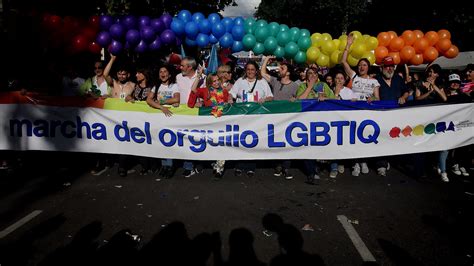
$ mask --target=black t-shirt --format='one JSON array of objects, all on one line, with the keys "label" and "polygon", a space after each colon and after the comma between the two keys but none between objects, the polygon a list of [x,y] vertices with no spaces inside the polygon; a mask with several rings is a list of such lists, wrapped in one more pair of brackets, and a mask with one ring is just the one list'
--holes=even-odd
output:
[{"label": "black t-shirt", "polygon": [[380,101],[381,100],[397,100],[407,91],[407,87],[404,81],[400,76],[395,74],[392,78],[390,86],[387,84],[382,75],[377,75],[376,79],[377,79],[380,85],[379,90]]}]

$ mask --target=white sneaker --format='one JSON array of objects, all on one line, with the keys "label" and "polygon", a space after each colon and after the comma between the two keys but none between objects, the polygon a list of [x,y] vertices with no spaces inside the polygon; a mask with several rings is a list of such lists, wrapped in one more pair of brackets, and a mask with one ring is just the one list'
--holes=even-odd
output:
[{"label": "white sneaker", "polygon": [[438,166],[437,168],[437,172],[440,176],[441,174],[441,170]]},{"label": "white sneaker", "polygon": [[449,180],[446,172],[442,173],[441,174],[441,178],[443,182],[449,182]]},{"label": "white sneaker", "polygon": [[378,175],[382,176],[386,176],[386,172],[387,168],[383,167],[381,167],[377,169]]},{"label": "white sneaker", "polygon": [[320,176],[318,174],[314,174],[313,178],[315,179],[313,180],[320,180]]},{"label": "white sneaker", "polygon": [[360,170],[360,167],[358,163],[357,163],[353,166],[352,175],[353,176],[359,176],[361,168]]},{"label": "white sneaker", "polygon": [[463,173],[461,172],[458,164],[456,164],[452,166],[452,169],[451,169],[454,174],[459,176],[460,175]]},{"label": "white sneaker", "polygon": [[330,171],[330,175],[329,173],[330,178],[336,178],[338,173],[338,171],[337,170],[334,170]]},{"label": "white sneaker", "polygon": [[369,169],[367,165],[368,164],[364,162],[362,163],[361,164],[361,171],[363,174],[367,174],[369,173]]},{"label": "white sneaker", "polygon": [[460,167],[459,169],[463,176],[470,176],[469,172],[467,172],[467,171],[464,167]]},{"label": "white sneaker", "polygon": [[341,174],[343,174],[345,170],[344,165],[338,165],[337,171]]}]

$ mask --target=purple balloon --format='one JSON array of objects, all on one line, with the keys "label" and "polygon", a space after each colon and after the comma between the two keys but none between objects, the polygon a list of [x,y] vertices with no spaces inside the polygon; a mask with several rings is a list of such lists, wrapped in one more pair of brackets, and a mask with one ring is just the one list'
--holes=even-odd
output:
[{"label": "purple balloon", "polygon": [[140,33],[137,31],[139,30],[131,29],[126,33],[126,39],[130,46],[134,46],[140,42]]},{"label": "purple balloon", "polygon": [[101,17],[100,15],[99,21],[100,29],[103,30],[109,30],[109,29],[113,23],[114,22],[112,17],[107,15],[102,15]]},{"label": "purple balloon", "polygon": [[150,25],[151,23],[151,26],[154,30],[157,33],[161,33],[165,28],[165,24],[158,18],[154,18],[156,19],[152,19]]},{"label": "purple balloon", "polygon": [[174,32],[168,29],[166,30],[165,30],[161,33],[160,37],[163,44],[168,45],[173,44],[175,41],[175,36]]},{"label": "purple balloon", "polygon": [[123,26],[127,29],[131,29],[136,28],[137,21],[135,17],[131,15],[128,15],[124,17],[121,22]]},{"label": "purple balloon", "polygon": [[123,49],[123,45],[119,41],[115,40],[113,40],[108,49],[110,53],[114,55],[118,55],[122,50]]},{"label": "purple balloon", "polygon": [[182,44],[182,39],[178,37],[174,38],[176,39],[175,45],[177,46],[181,46]]},{"label": "purple balloon", "polygon": [[138,23],[140,28],[145,27],[143,26],[148,26],[150,25],[150,21],[151,21],[149,17],[147,16],[140,16],[138,22],[140,23]]},{"label": "purple balloon", "polygon": [[140,33],[141,39],[147,42],[152,42],[156,37],[155,33],[152,27],[150,26],[146,26],[141,28]]},{"label": "purple balloon", "polygon": [[169,29],[172,21],[173,19],[173,18],[170,14],[166,13],[164,13],[160,18],[160,19],[163,23],[164,24],[166,29]]},{"label": "purple balloon", "polygon": [[124,34],[124,30],[122,25],[117,23],[112,25],[109,30],[110,34],[113,39],[120,39],[122,38]]},{"label": "purple balloon", "polygon": [[97,36],[96,40],[98,44],[102,47],[106,47],[111,43],[112,39],[109,33],[110,32],[105,31],[101,31]]},{"label": "purple balloon", "polygon": [[156,37],[156,39],[149,45],[149,49],[152,51],[159,50],[161,46],[161,42],[160,37]]},{"label": "purple balloon", "polygon": [[138,53],[143,53],[147,51],[148,50],[148,46],[145,41],[141,40],[139,44],[135,47],[135,51]]}]

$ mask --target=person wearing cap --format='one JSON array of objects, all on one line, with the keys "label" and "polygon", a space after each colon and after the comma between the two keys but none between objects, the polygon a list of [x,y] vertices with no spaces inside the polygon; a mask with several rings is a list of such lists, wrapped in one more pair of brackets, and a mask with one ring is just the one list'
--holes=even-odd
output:
[{"label": "person wearing cap", "polygon": [[380,100],[397,100],[399,104],[404,104],[408,98],[409,94],[407,90],[405,82],[401,76],[395,74],[395,65],[394,60],[391,56],[387,56],[382,60],[381,69],[381,73],[378,75],[376,77],[380,85],[379,92]]}]

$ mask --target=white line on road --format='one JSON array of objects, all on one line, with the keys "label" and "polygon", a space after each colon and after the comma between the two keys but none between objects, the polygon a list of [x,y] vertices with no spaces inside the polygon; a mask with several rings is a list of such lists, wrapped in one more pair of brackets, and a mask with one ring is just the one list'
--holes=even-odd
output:
[{"label": "white line on road", "polygon": [[4,238],[6,236],[25,224],[37,216],[41,213],[42,213],[42,210],[36,210],[21,219],[4,230],[2,231],[0,231],[0,239]]},{"label": "white line on road", "polygon": [[374,257],[364,243],[357,232],[354,228],[349,222],[346,216],[342,215],[338,215],[337,218],[340,222],[351,240],[357,250],[364,261],[370,262],[374,262],[376,261]]}]

